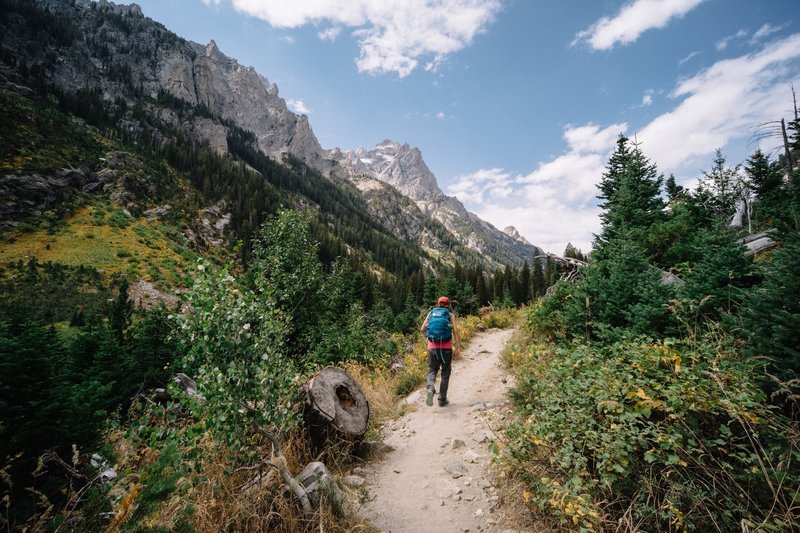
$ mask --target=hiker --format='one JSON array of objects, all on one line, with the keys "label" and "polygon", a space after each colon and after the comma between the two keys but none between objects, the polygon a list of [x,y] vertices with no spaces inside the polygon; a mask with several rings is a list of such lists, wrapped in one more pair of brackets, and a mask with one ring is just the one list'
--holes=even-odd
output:
[{"label": "hiker", "polygon": [[443,296],[438,299],[437,304],[427,315],[419,331],[425,334],[427,339],[428,359],[427,391],[426,404],[432,406],[435,389],[434,385],[440,366],[442,372],[439,391],[438,404],[441,407],[448,405],[447,395],[453,352],[453,339],[455,339],[455,355],[460,356],[460,343],[454,315],[450,310],[450,302],[447,296]]}]

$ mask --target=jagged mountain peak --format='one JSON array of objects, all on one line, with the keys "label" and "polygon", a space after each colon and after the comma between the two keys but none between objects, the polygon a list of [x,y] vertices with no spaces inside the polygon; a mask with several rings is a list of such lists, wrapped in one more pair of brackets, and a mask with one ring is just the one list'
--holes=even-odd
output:
[{"label": "jagged mountain peak", "polygon": [[[209,145],[219,154],[229,151],[227,121],[253,134],[258,149],[280,162],[287,154],[296,157],[328,178],[346,180],[357,187],[377,211],[380,193],[385,201],[392,194],[389,186],[412,201],[400,202],[392,195],[395,206],[416,204],[415,214],[405,209],[405,220],[398,214],[390,221],[381,219],[400,237],[420,240],[400,226],[418,216],[427,220],[417,223],[418,228],[439,226],[443,241],[423,245],[452,258],[453,244],[443,244],[447,239],[477,251],[490,262],[518,264],[530,258],[535,248],[505,234],[466,210],[456,198],[445,196],[419,148],[387,138],[370,149],[362,147],[349,152],[322,149],[306,116],[293,113],[279,95],[277,86],[255,70],[225,55],[214,40],[201,44],[182,39],[154,21],[143,17],[137,6],[119,6],[109,1],[95,5],[89,0],[38,0],[66,19],[72,20],[77,30],[94,38],[72,41],[69,54],[38,46],[15,33],[21,28],[4,28],[0,19],[0,40],[4,53],[20,57],[28,64],[46,64],[46,82],[65,92],[96,91],[110,101],[125,99],[134,79],[138,91],[153,98],[167,93],[193,106],[203,105],[210,115],[195,115],[187,123],[175,113],[165,113],[162,118],[177,128],[186,128],[190,136]],[[116,65],[124,75],[119,79],[110,77],[104,65]],[[128,24],[118,24],[104,15],[108,12],[127,17]]]},{"label": "jagged mountain peak", "polygon": [[522,236],[514,226],[508,226],[502,230],[503,232],[516,240],[530,245],[531,243],[523,236]]},{"label": "jagged mountain peak", "polygon": [[359,169],[373,173],[377,178],[395,187],[407,196],[417,201],[445,196],[439,187],[435,177],[423,160],[421,151],[417,147],[412,148],[406,143],[402,144],[396,141],[385,139],[374,148],[369,150],[362,147],[344,154],[345,158]]},{"label": "jagged mountain peak", "polygon": [[[517,264],[530,260],[541,251],[528,242],[515,230],[516,235],[508,235],[468,211],[457,198],[446,196],[439,187],[437,180],[424,161],[421,149],[386,138],[370,151],[362,147],[342,154],[343,160],[358,172],[369,174],[378,180],[388,183],[413,200],[421,211],[440,222],[470,248],[495,261]],[[361,188],[366,190],[366,184],[362,183]]]}]

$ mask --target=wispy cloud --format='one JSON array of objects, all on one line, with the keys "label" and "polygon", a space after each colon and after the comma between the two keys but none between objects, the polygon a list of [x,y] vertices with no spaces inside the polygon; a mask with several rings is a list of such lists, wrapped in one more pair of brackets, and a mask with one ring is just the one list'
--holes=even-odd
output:
[{"label": "wispy cloud", "polygon": [[[780,118],[791,104],[790,83],[800,84],[800,33],[772,42],[752,53],[719,61],[691,77],[680,79],[668,96],[676,103],[671,110],[657,117],[635,134],[645,154],[661,171],[691,178],[710,166],[715,149],[749,138],[758,124]],[[585,125],[565,127],[563,135],[566,147],[563,153],[546,162],[540,162],[534,171],[526,175],[512,175],[500,168],[484,170],[460,178],[449,190],[465,203],[468,208],[498,227],[513,225],[529,240],[549,251],[560,253],[569,241],[585,251],[590,249],[592,237],[600,228],[596,185],[601,178],[618,135],[629,130],[629,124],[621,123],[606,126],[590,123]],[[489,192],[494,188],[502,190],[503,199],[493,198]]]},{"label": "wispy cloud", "polygon": [[489,196],[498,197],[497,193],[492,195],[492,191],[499,190],[506,191],[507,189],[509,193],[501,192],[499,197],[504,197],[511,193],[511,184],[517,179],[511,174],[499,168],[493,168],[489,169],[482,169],[470,174],[458,176],[455,182],[448,187],[448,191],[451,195],[455,195],[463,202],[468,202],[474,204],[482,204],[488,192]]},{"label": "wispy cloud", "polygon": [[722,51],[726,49],[731,42],[735,40],[741,39],[747,36],[748,32],[744,29],[740,29],[736,33],[725,37],[719,40],[715,43],[715,47],[718,51]]},{"label": "wispy cloud", "polygon": [[654,89],[649,89],[647,90],[646,90],[642,97],[641,106],[644,107],[650,106],[653,102]]},{"label": "wispy cloud", "polygon": [[[477,34],[485,30],[502,7],[501,0],[323,0],[290,2],[285,0],[229,0],[235,9],[263,20],[276,27],[295,28],[308,24],[330,23],[335,27],[351,27],[360,47],[360,56],[355,60],[359,71],[373,73],[395,73],[401,77],[408,76],[424,59],[429,70],[435,70],[447,56],[470,45]],[[317,34],[324,39],[334,39],[338,34],[329,29]],[[208,4],[219,5],[223,0],[204,0]]]},{"label": "wispy cloud", "polygon": [[673,19],[682,17],[705,0],[635,0],[623,6],[615,17],[604,17],[600,19],[587,29],[578,33],[572,43],[573,46],[585,41],[594,50],[606,50],[611,49],[618,44],[625,45],[636,41],[642,33],[651,29],[663,28]]},{"label": "wispy cloud", "polygon": [[306,106],[305,102],[301,99],[290,98],[286,100],[287,107],[293,112],[297,114],[302,114],[307,115],[311,113],[311,110]]},{"label": "wispy cloud", "polygon": [[800,81],[800,33],[774,42],[756,52],[718,62],[692,77],[680,81],[670,96],[679,102],[673,110],[656,118],[639,132],[639,139],[645,143],[646,152],[664,171],[672,171],[694,159],[709,156],[718,147],[723,147],[732,140],[750,137],[754,127],[763,122],[780,118],[790,103],[789,83]]},{"label": "wispy cloud", "polygon": [[783,29],[786,25],[778,26],[773,26],[767,22],[759,28],[753,35],[750,41],[752,45],[753,44],[757,43],[770,35],[779,31]]},{"label": "wispy cloud", "polygon": [[341,31],[341,26],[332,26],[318,33],[318,37],[323,40],[334,41],[339,35]]},{"label": "wispy cloud", "polygon": [[701,52],[697,51],[693,51],[690,53],[685,57],[680,60],[679,59],[678,65],[681,66],[685,64],[695,57],[701,54]]}]

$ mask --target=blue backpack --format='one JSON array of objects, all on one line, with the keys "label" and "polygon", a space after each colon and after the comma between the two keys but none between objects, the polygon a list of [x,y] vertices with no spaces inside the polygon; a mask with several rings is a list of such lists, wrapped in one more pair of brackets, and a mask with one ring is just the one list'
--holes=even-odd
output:
[{"label": "blue backpack", "polygon": [[429,314],[426,332],[427,338],[432,341],[449,341],[452,337],[452,325],[450,319],[450,313],[446,308],[440,307],[433,308]]}]

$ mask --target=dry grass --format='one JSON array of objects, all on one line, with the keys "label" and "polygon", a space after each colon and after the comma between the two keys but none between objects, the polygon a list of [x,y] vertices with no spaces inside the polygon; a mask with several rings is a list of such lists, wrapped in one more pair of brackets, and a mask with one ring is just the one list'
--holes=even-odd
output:
[{"label": "dry grass", "polygon": [[[353,512],[363,495],[358,489],[343,488],[351,503],[349,513],[325,501],[311,516],[304,515],[294,495],[287,491],[279,474],[265,462],[260,465],[242,467],[226,448],[206,434],[194,454],[186,453],[183,460],[188,473],[177,482],[177,490],[150,515],[139,521],[136,527],[159,528],[170,530],[185,528],[200,532],[233,531],[273,531],[283,533],[303,533],[313,531],[341,533],[372,533],[376,530]],[[370,431],[376,433],[381,425],[403,414],[405,405],[395,391],[404,374],[410,373],[423,379],[427,369],[427,354],[425,341],[420,334],[394,339],[405,355],[405,370],[393,373],[389,368],[372,368],[351,362],[344,367],[359,383],[370,405]],[[126,473],[119,481],[121,504],[129,506],[118,525],[122,527],[135,511],[138,496],[147,480],[140,478],[138,473],[155,463],[159,454],[157,450],[145,448],[137,449],[120,434],[109,436],[116,445],[116,455],[121,458],[116,471]],[[284,438],[283,453],[290,471],[296,476],[310,461],[320,459],[313,456],[308,442],[301,430]],[[342,475],[353,465],[344,448],[327,452],[324,461],[335,477]],[[482,319],[474,316],[459,320],[464,346],[474,336]],[[258,447],[261,457],[269,459],[271,450],[268,442],[260,442]],[[515,518],[512,523],[523,523]]]}]

